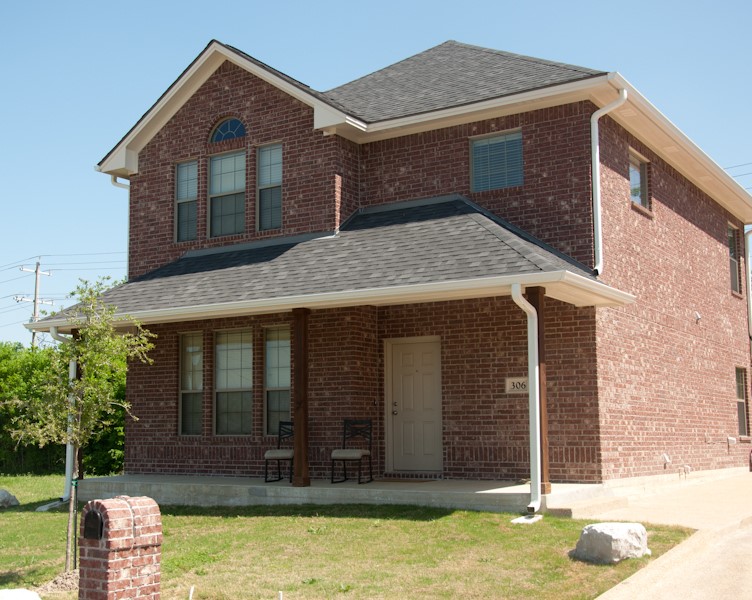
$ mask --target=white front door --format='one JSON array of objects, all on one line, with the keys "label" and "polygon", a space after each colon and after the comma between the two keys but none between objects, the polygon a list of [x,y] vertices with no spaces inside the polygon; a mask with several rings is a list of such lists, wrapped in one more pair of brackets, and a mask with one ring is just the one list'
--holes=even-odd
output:
[{"label": "white front door", "polygon": [[391,365],[387,412],[391,420],[391,447],[394,471],[415,471],[426,472],[442,470],[442,419],[440,341],[408,341],[394,340],[391,344]]}]

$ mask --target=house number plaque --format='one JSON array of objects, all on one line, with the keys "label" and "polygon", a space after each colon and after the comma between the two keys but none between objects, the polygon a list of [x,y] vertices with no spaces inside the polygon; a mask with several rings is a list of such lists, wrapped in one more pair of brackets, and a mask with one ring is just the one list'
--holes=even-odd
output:
[{"label": "house number plaque", "polygon": [[517,377],[515,378],[506,378],[506,387],[505,391],[507,394],[522,393],[527,393],[528,389],[528,377]]}]

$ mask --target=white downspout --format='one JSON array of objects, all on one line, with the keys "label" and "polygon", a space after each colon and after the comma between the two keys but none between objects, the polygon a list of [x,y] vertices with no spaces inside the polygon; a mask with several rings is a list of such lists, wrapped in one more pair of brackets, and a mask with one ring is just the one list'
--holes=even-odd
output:
[{"label": "white downspout", "polygon": [[752,338],[752,275],[750,269],[750,258],[751,254],[750,247],[750,240],[752,240],[752,228],[745,231],[745,269],[747,288],[746,292],[747,296],[748,322],[748,333],[751,340]]},{"label": "white downspout", "polygon": [[528,366],[528,383],[530,446],[530,478],[531,494],[530,503],[527,507],[528,513],[535,513],[540,510],[541,502],[541,457],[540,434],[540,389],[538,339],[538,317],[536,309],[523,297],[520,283],[513,283],[511,287],[511,293],[513,301],[527,314]]},{"label": "white downspout", "polygon": [[601,117],[623,104],[627,99],[627,90],[623,88],[619,90],[619,96],[616,100],[591,114],[591,166],[594,237],[594,270],[596,275],[601,275],[603,271],[603,253],[601,207],[600,164],[599,149],[599,131],[598,122]]},{"label": "white downspout", "polygon": [[[71,493],[73,470],[74,466],[73,461],[74,449],[72,443],[68,442],[66,446],[65,479],[64,493],[61,500],[68,501]],[[69,343],[71,339],[58,333],[57,327],[50,326],[50,335],[56,340],[62,343]],[[69,381],[75,380],[77,367],[75,360],[69,361]],[[71,429],[69,424],[68,434],[70,438]],[[71,397],[68,402],[74,402]],[[69,416],[69,423],[73,417]]]},{"label": "white downspout", "polygon": [[118,181],[118,179],[116,175],[111,175],[111,182],[113,186],[124,189],[129,190],[130,186],[127,184],[122,183]]}]

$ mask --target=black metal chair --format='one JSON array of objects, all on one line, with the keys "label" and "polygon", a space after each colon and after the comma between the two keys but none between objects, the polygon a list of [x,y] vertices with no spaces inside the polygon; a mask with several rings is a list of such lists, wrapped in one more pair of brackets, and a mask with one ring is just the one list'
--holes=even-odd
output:
[{"label": "black metal chair", "polygon": [[[345,419],[343,426],[343,435],[342,448],[333,450],[331,454],[331,483],[339,483],[348,480],[347,463],[358,462],[358,484],[367,483],[373,481],[372,452],[372,423],[370,419]],[[335,480],[335,466],[336,462],[342,462],[343,478]],[[368,461],[369,470],[368,479],[362,481],[362,470],[364,458]]]},{"label": "black metal chair", "polygon": [[[277,448],[268,450],[264,455],[265,461],[265,482],[275,482],[283,479],[281,465],[281,461],[289,461],[289,480],[292,481],[294,454],[293,448],[281,447],[286,440],[291,440],[294,435],[294,429],[293,422],[289,421],[279,421],[278,440]],[[276,461],[277,465],[277,475],[276,479],[269,479],[269,461]]]}]

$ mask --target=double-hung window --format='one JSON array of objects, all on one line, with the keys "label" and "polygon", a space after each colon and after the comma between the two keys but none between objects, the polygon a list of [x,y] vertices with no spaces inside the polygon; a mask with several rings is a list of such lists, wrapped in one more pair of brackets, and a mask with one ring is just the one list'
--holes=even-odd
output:
[{"label": "double-hung window", "polygon": [[265,383],[267,435],[278,435],[279,421],[290,419],[290,391],[291,371],[290,348],[290,330],[286,328],[266,329],[265,344]]},{"label": "double-hung window", "polygon": [[744,436],[749,435],[747,412],[747,393],[746,368],[736,368],[736,391],[737,403],[738,427],[739,435]]},{"label": "double-hung window", "polygon": [[239,331],[237,332],[221,332],[216,334],[215,365],[215,431],[217,435],[246,435],[251,433],[252,421],[252,386],[253,352],[252,335],[250,331]]},{"label": "double-hung window", "polygon": [[178,164],[176,170],[176,238],[177,242],[193,240],[197,238],[196,222],[197,218],[197,160]]},{"label": "double-hung window", "polygon": [[737,293],[741,293],[741,280],[740,257],[740,238],[738,229],[729,224],[727,230],[728,247],[729,253],[730,279],[731,290]]},{"label": "double-hung window", "polygon": [[209,194],[210,215],[209,220],[210,237],[215,237],[243,233],[245,229],[245,151],[211,157],[209,168],[210,173]]},{"label": "double-hung window", "polygon": [[472,191],[477,192],[519,186],[523,184],[523,168],[522,135],[520,131],[471,140],[471,185]]},{"label": "double-hung window", "polygon": [[179,427],[181,435],[201,435],[202,429],[203,368],[203,333],[191,333],[180,335],[180,408]]},{"label": "double-hung window", "polygon": [[257,181],[258,215],[258,230],[279,229],[282,223],[282,144],[276,144],[258,148]]}]

